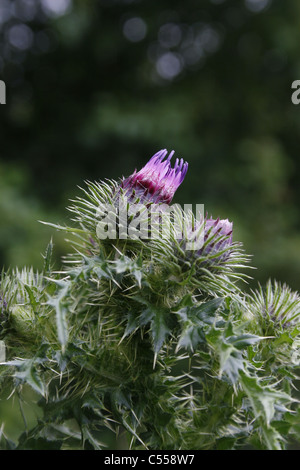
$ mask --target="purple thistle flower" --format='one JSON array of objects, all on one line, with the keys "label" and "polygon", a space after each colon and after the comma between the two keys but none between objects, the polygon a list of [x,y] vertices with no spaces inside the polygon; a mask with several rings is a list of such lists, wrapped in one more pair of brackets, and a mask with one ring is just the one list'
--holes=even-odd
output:
[{"label": "purple thistle flower", "polygon": [[188,168],[188,163],[181,159],[176,159],[174,167],[171,167],[170,161],[175,151],[171,151],[167,159],[165,159],[168,152],[165,148],[156,153],[140,171],[135,170],[133,174],[127,178],[123,180],[121,185],[124,189],[128,190],[126,195],[138,198],[143,202],[147,201],[157,203],[163,203],[170,204],[176,191],[184,179]]},{"label": "purple thistle flower", "polygon": [[233,224],[227,219],[222,220],[218,218],[216,219],[211,219],[203,218],[196,222],[194,228],[191,224],[186,233],[185,239],[181,239],[181,247],[185,252],[187,245],[187,241],[193,241],[197,248],[197,243],[201,242],[203,244],[199,248],[193,249],[188,256],[194,257],[198,258],[200,263],[210,263],[210,259],[214,265],[226,261],[229,257],[231,252],[230,248],[232,245],[232,238]]},{"label": "purple thistle flower", "polygon": [[232,237],[233,225],[228,219],[218,219],[209,218],[198,212],[196,219],[194,214],[191,212],[186,214],[186,218],[182,226],[178,226],[178,230],[172,239],[173,256],[177,259],[178,265],[181,269],[179,276],[183,276],[182,279],[190,279],[193,284],[199,287],[201,292],[218,293],[222,293],[226,294],[236,289],[235,285],[238,280],[247,277],[239,269],[247,267],[248,257],[243,254],[241,243],[234,242]]},{"label": "purple thistle flower", "polygon": [[[205,226],[204,245],[204,252],[207,254],[212,252],[222,251],[228,247],[232,244],[232,238],[233,224],[227,219],[220,220],[219,218],[215,219],[210,218],[206,220]],[[207,239],[209,240],[206,246]]]}]

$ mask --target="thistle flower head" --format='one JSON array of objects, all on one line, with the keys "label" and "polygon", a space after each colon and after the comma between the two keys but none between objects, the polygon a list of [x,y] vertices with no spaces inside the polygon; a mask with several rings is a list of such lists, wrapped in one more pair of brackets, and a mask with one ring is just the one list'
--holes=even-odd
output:
[{"label": "thistle flower head", "polygon": [[[225,250],[231,246],[232,242],[232,238],[233,224],[227,219],[213,219],[211,218],[206,220],[205,226],[204,243],[204,250],[199,250],[199,254],[203,252],[203,251],[207,254],[214,252],[219,252]],[[227,258],[230,252],[227,252]]]},{"label": "thistle flower head", "polygon": [[192,241],[194,244],[194,251],[192,256],[198,258],[205,258],[207,262],[211,256],[216,264],[220,260],[224,261],[230,256],[230,248],[233,242],[232,239],[233,224],[227,219],[214,219],[212,218],[208,219],[201,216],[199,220],[196,221],[192,220],[188,224],[184,239],[181,240],[181,247],[185,250],[187,246],[187,241]]},{"label": "thistle flower head", "polygon": [[163,149],[156,153],[140,171],[135,170],[133,174],[127,178],[123,180],[121,186],[126,190],[126,195],[134,199],[139,198],[143,202],[147,201],[157,203],[163,203],[170,204],[176,191],[184,179],[188,168],[188,163],[181,159],[176,159],[174,167],[172,169],[170,161],[175,151],[170,152],[169,156],[165,159],[168,153],[166,149]]},{"label": "thistle flower head", "polygon": [[237,281],[250,277],[239,270],[248,267],[249,257],[244,254],[241,243],[234,242],[232,238],[233,224],[227,219],[216,219],[204,217],[201,213],[197,215],[197,220],[191,210],[191,213],[187,213],[183,224],[181,234],[179,229],[179,231],[172,240],[173,254],[182,270],[181,274],[184,274],[185,278],[189,276],[192,283],[200,288],[202,292],[207,292],[211,293],[216,292],[227,295],[227,292],[238,291]]},{"label": "thistle flower head", "polygon": [[287,329],[290,327],[294,328],[295,326],[299,327],[300,311],[300,298],[299,293],[291,290],[286,284],[282,284],[276,281],[269,280],[264,289],[260,285],[257,290],[253,291],[251,296],[249,296],[248,310],[251,312],[253,317],[263,330],[263,334],[275,333],[275,331],[279,331]]}]

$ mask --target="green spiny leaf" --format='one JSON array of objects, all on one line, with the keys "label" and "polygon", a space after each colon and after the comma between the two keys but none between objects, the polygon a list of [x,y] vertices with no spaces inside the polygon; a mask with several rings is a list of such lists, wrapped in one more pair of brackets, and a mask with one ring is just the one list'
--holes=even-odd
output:
[{"label": "green spiny leaf", "polygon": [[170,334],[170,329],[167,323],[167,314],[166,310],[162,309],[155,309],[154,312],[151,323],[151,335],[153,340],[154,352],[157,353],[159,352],[164,342],[167,335]]},{"label": "green spiny leaf", "polygon": [[59,286],[58,294],[55,296],[49,297],[47,304],[55,308],[56,316],[56,322],[57,328],[58,338],[63,349],[64,350],[68,340],[68,329],[66,317],[67,311],[67,307],[64,301],[70,287],[70,281],[59,281],[55,280],[54,282]]},{"label": "green spiny leaf", "polygon": [[19,360],[9,361],[5,364],[17,367],[17,370],[14,375],[18,379],[19,379],[23,382],[25,382],[31,386],[35,391],[44,396],[46,391],[45,386],[43,382],[37,369],[37,365],[41,362],[41,360],[35,359],[25,359]]},{"label": "green spiny leaf", "polygon": [[242,386],[251,403],[254,413],[257,418],[262,417],[267,426],[269,426],[274,416],[275,412],[275,405],[278,405],[280,403],[285,404],[289,404],[294,401],[288,394],[271,386],[261,385],[259,379],[256,377],[251,377],[245,373],[241,373],[240,376]]}]

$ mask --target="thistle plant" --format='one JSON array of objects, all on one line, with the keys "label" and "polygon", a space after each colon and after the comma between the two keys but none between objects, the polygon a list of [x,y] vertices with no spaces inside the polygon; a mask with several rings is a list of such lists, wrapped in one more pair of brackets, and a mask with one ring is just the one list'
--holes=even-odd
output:
[{"label": "thistle plant", "polygon": [[6,356],[0,366],[0,384],[22,403],[25,388],[31,386],[37,397],[41,415],[35,427],[27,428],[13,441],[6,433],[4,422],[1,427],[1,448],[26,449],[38,448],[65,449],[69,448],[106,449],[108,432],[121,440],[124,449],[186,450],[233,449],[257,448],[279,450],[299,441],[299,403],[296,387],[300,356],[300,299],[298,294],[275,281],[248,292],[247,278],[250,265],[241,243],[234,241],[234,228],[231,222],[169,205],[184,179],[189,165],[181,159],[171,166],[172,153],[162,149],[139,171],[118,181],[88,182],[68,209],[72,215],[69,226],[51,225],[67,233],[70,249],[62,261],[61,271],[53,271],[51,261],[53,242],[49,243],[44,256],[44,271],[39,273],[26,269],[2,273],[0,288],[0,340]]}]

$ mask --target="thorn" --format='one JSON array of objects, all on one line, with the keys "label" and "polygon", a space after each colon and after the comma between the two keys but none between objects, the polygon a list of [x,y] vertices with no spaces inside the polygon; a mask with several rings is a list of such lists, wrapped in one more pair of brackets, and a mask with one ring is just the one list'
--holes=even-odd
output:
[{"label": "thorn", "polygon": [[153,367],[153,371],[155,368],[157,358],[157,354],[156,352],[154,356]]}]

